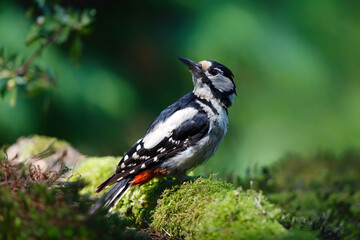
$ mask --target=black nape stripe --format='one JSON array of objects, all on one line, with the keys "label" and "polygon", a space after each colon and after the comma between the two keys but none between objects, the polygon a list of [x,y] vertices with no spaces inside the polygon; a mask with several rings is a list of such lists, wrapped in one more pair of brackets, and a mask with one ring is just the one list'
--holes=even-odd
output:
[{"label": "black nape stripe", "polygon": [[224,104],[225,107],[230,107],[232,103],[231,102],[229,98],[230,95],[234,93],[234,90],[231,90],[227,92],[222,92],[216,88],[215,87],[212,83],[211,80],[206,77],[203,77],[202,82],[203,80],[203,83],[208,85],[209,86],[212,93],[214,97],[214,98],[219,99],[222,104]]},{"label": "black nape stripe", "polygon": [[213,113],[217,115],[219,114],[218,112],[213,105],[212,103],[211,105],[211,102],[205,99],[204,99],[197,97],[197,101],[198,100],[202,103],[209,107],[213,112]]}]

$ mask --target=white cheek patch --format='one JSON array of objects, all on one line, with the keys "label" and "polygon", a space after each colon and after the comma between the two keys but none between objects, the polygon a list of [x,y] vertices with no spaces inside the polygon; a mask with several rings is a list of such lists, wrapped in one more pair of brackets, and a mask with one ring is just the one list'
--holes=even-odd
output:
[{"label": "white cheek patch", "polygon": [[176,112],[174,114],[164,121],[158,124],[143,138],[144,148],[150,149],[154,147],[159,143],[166,137],[170,137],[171,134],[173,130],[180,126],[181,124],[187,120],[192,118],[198,111],[194,108],[189,107],[184,109],[183,109]]},{"label": "white cheek patch", "polygon": [[226,92],[234,89],[234,85],[232,81],[228,78],[222,75],[216,75],[218,76],[210,77],[210,79],[215,88],[221,91],[222,92]]}]

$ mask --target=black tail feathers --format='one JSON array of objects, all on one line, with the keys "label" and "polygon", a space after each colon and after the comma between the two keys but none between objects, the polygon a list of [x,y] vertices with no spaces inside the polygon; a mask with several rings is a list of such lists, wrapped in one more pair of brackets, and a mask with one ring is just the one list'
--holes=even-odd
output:
[{"label": "black tail feathers", "polygon": [[118,202],[123,196],[130,187],[131,187],[132,183],[130,183],[130,179],[125,179],[118,182],[107,192],[96,202],[88,212],[89,216],[90,215],[94,213],[99,209],[102,208],[108,209],[109,212]]}]

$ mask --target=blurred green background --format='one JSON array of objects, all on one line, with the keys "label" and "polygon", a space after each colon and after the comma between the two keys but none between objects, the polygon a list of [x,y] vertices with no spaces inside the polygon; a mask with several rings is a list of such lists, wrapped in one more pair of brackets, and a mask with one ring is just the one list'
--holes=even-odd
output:
[{"label": "blurred green background", "polygon": [[[36,62],[50,68],[59,82],[56,88],[32,98],[19,95],[17,105],[13,108],[4,102],[0,104],[0,145],[14,142],[20,135],[41,134],[65,139],[84,154],[93,155],[122,155],[142,135],[162,109],[193,89],[190,73],[176,57],[181,56],[197,61],[208,59],[223,63],[234,72],[238,95],[229,112],[230,122],[227,135],[214,157],[203,166],[197,172],[243,173],[250,167],[267,165],[292,152],[308,155],[320,150],[328,150],[338,153],[348,148],[360,148],[360,9],[357,1],[309,1],[182,1],[83,1],[70,3],[75,7],[95,8],[97,12],[92,34],[83,39],[83,52],[81,65],[76,64],[68,58],[68,44],[48,47]],[[25,15],[30,1],[4,1],[0,1],[0,46],[11,52],[19,52],[27,57],[35,48],[25,46],[25,39],[32,23]]]}]

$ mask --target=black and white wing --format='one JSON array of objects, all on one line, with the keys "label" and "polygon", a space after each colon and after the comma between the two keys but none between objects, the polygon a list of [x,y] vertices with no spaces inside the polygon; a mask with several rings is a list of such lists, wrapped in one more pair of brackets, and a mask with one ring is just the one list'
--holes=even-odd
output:
[{"label": "black and white wing", "polygon": [[[195,144],[208,133],[210,126],[210,121],[206,113],[193,106],[188,103],[182,106],[176,106],[179,108],[168,115],[165,111],[169,112],[174,104],[165,110],[151,126],[143,138],[137,141],[136,143],[122,159],[118,165],[115,174],[97,188],[97,193],[105,187],[123,179],[133,177],[145,170],[149,169],[157,165],[190,147]],[[166,116],[162,116],[165,112]]]}]

